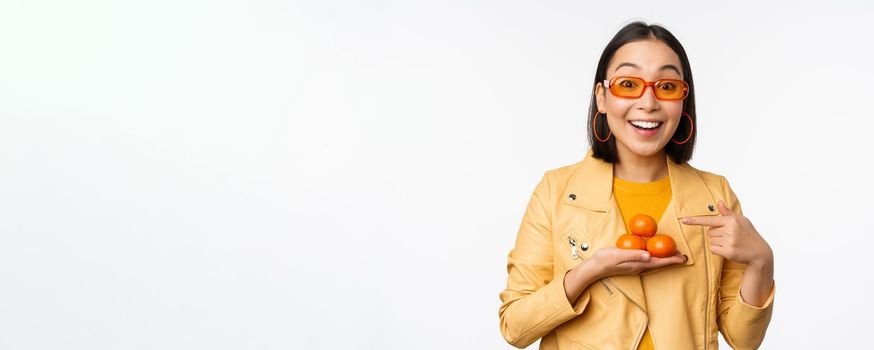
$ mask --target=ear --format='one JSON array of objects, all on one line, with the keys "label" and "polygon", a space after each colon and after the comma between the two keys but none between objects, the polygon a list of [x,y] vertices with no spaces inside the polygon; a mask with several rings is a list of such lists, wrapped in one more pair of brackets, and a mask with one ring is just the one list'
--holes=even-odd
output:
[{"label": "ear", "polygon": [[596,103],[598,111],[606,111],[606,100],[605,94],[606,90],[601,82],[597,82],[595,85],[595,95]]}]

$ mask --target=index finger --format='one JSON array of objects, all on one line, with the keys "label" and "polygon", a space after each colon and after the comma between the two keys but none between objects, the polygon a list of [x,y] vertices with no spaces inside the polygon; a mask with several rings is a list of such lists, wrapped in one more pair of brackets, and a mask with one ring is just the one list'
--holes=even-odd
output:
[{"label": "index finger", "polygon": [[692,225],[722,226],[726,223],[727,218],[720,216],[692,216],[688,217],[684,217],[681,221],[685,224]]}]

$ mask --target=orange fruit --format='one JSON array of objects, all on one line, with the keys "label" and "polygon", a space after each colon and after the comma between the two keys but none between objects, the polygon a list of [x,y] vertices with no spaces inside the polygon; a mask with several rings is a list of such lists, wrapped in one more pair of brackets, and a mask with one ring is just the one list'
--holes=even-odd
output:
[{"label": "orange fruit", "polygon": [[633,216],[629,222],[629,228],[632,234],[649,237],[654,236],[657,232],[657,224],[655,220],[651,217],[642,213],[637,215]]},{"label": "orange fruit", "polygon": [[670,257],[675,253],[676,249],[676,245],[674,240],[670,236],[663,234],[657,234],[647,240],[646,249],[652,256],[662,258]]},{"label": "orange fruit", "polygon": [[646,250],[647,245],[643,238],[639,236],[631,234],[623,234],[617,239],[616,244],[617,247],[623,249],[629,249]]}]

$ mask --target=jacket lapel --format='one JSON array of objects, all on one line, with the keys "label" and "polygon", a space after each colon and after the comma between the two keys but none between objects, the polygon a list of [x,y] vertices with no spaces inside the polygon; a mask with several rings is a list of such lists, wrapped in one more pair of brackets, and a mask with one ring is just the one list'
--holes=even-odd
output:
[{"label": "jacket lapel", "polygon": [[[588,216],[594,224],[587,226],[593,230],[598,230],[600,235],[608,234],[613,241],[627,230],[612,191],[613,183],[613,164],[594,158],[590,147],[563,196],[562,203],[592,211]],[[660,233],[663,231],[683,241],[677,244],[688,249],[689,236],[702,231],[681,227],[679,219],[685,216],[702,215],[718,215],[712,195],[696,170],[686,163],[678,164],[666,157],[672,193],[670,202],[658,224]],[[646,313],[646,304],[640,275],[619,275],[605,278],[624,295]],[[694,264],[693,255],[690,251],[688,265]],[[574,200],[569,199],[570,194],[577,195]]]}]

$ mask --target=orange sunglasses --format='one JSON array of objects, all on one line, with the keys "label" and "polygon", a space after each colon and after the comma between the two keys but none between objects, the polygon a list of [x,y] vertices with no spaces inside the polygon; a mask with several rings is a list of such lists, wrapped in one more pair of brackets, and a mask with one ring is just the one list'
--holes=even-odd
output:
[{"label": "orange sunglasses", "polygon": [[627,76],[617,76],[608,80],[604,79],[604,86],[615,96],[623,98],[638,98],[643,95],[646,87],[652,86],[655,97],[660,100],[682,100],[687,97],[689,89],[688,85],[684,80],[670,79],[660,79],[653,82],[649,82],[639,77]]}]

